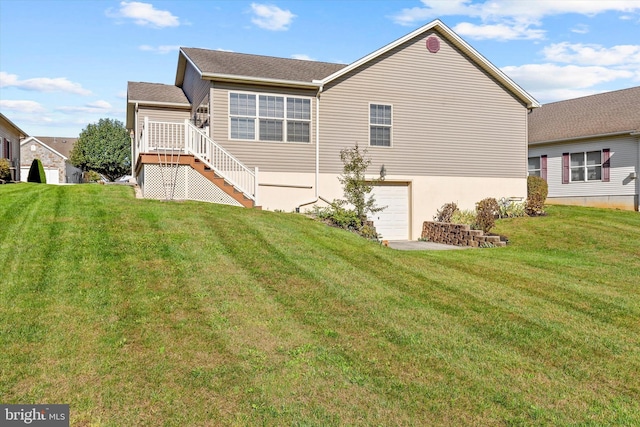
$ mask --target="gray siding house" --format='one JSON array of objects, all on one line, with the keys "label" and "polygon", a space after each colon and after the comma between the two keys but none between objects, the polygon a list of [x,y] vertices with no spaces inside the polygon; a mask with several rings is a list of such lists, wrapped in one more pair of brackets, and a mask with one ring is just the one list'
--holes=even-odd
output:
[{"label": "gray siding house", "polygon": [[466,210],[485,197],[526,198],[528,112],[540,104],[439,20],[436,20],[348,65],[188,48],[180,49],[175,85],[134,82],[128,83],[127,128],[132,131],[134,172],[145,198],[184,198],[268,209],[301,210],[343,196],[338,177],[343,170],[339,152],[356,144],[367,149],[372,162],[367,177],[378,182],[373,189],[378,205],[388,207],[372,219],[384,239],[415,239],[420,236],[422,221],[429,220],[444,203],[453,201]]},{"label": "gray siding house", "polygon": [[547,104],[529,114],[529,153],[528,166],[529,174],[541,176],[547,180],[549,191],[547,202],[551,203],[638,210],[640,189],[638,175],[640,171],[640,86],[627,89]]},{"label": "gray siding house", "polygon": [[21,177],[20,174],[20,141],[28,136],[28,135],[4,115],[5,114],[0,113],[0,158],[4,158],[9,161],[12,181],[19,181]]}]

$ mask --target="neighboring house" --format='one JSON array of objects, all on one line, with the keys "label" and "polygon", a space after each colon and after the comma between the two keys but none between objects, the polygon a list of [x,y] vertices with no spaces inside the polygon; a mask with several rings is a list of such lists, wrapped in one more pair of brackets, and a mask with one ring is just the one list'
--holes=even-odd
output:
[{"label": "neighboring house", "polygon": [[10,164],[12,179],[14,181],[19,181],[21,177],[20,174],[20,140],[29,136],[22,130],[7,118],[4,114],[0,113],[0,158],[5,158],[9,160]]},{"label": "neighboring house", "polygon": [[45,171],[47,184],[78,183],[82,182],[82,171],[71,164],[69,160],[69,154],[75,143],[78,138],[40,137],[30,137],[20,142],[21,162],[21,175],[22,181],[26,181],[28,176],[29,169],[34,159],[40,159]]},{"label": "neighboring house", "polygon": [[638,210],[640,187],[638,176],[640,172],[640,87],[626,89],[547,104],[529,114],[529,174],[541,176],[547,180],[549,190],[547,202],[551,203]]},{"label": "neighboring house", "polygon": [[424,220],[429,220],[444,203],[453,202],[468,210],[484,197],[526,198],[527,112],[539,103],[440,21],[436,20],[348,65],[279,58],[183,47],[179,54],[175,85],[128,82],[127,127],[133,134],[134,173],[145,198],[184,198],[289,211],[309,209],[313,204],[344,197],[338,178],[342,172],[340,150],[359,144],[372,160],[366,179],[385,178],[373,187],[377,204],[388,208],[373,217],[378,232],[386,239],[418,239]]}]

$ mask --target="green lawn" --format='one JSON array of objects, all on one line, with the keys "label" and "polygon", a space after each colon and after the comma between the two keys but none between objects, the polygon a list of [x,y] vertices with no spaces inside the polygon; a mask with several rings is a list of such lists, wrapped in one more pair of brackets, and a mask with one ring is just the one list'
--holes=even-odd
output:
[{"label": "green lawn", "polygon": [[69,403],[72,426],[187,425],[640,425],[640,217],[639,213],[568,207],[549,207],[549,216],[499,221],[496,231],[511,238],[507,248],[422,252],[398,252],[301,216],[191,202],[165,202],[135,199],[130,187],[93,185],[65,186],[22,184],[0,186],[0,403]]}]

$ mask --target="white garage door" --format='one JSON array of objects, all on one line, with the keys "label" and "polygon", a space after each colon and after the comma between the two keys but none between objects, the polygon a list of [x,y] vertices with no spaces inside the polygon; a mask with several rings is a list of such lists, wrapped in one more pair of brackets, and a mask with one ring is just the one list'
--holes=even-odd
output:
[{"label": "white garage door", "polygon": [[374,197],[377,206],[388,206],[383,211],[376,213],[371,216],[377,231],[384,240],[405,240],[409,239],[409,193],[407,185],[378,185],[373,187],[372,193]]},{"label": "white garage door", "polygon": [[[49,168],[45,168],[45,175],[47,184],[59,184],[59,173],[58,169]],[[20,181],[27,182],[30,166],[25,168],[21,168]]]}]

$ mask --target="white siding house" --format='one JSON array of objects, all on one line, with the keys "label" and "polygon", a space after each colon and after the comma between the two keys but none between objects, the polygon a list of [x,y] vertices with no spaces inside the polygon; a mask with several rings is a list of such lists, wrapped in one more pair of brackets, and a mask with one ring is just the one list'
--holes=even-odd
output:
[{"label": "white siding house", "polygon": [[547,180],[549,190],[547,202],[551,203],[638,210],[640,187],[638,176],[640,172],[640,87],[627,89],[548,104],[532,112],[529,117],[529,155],[528,164],[529,174],[539,175]]}]

